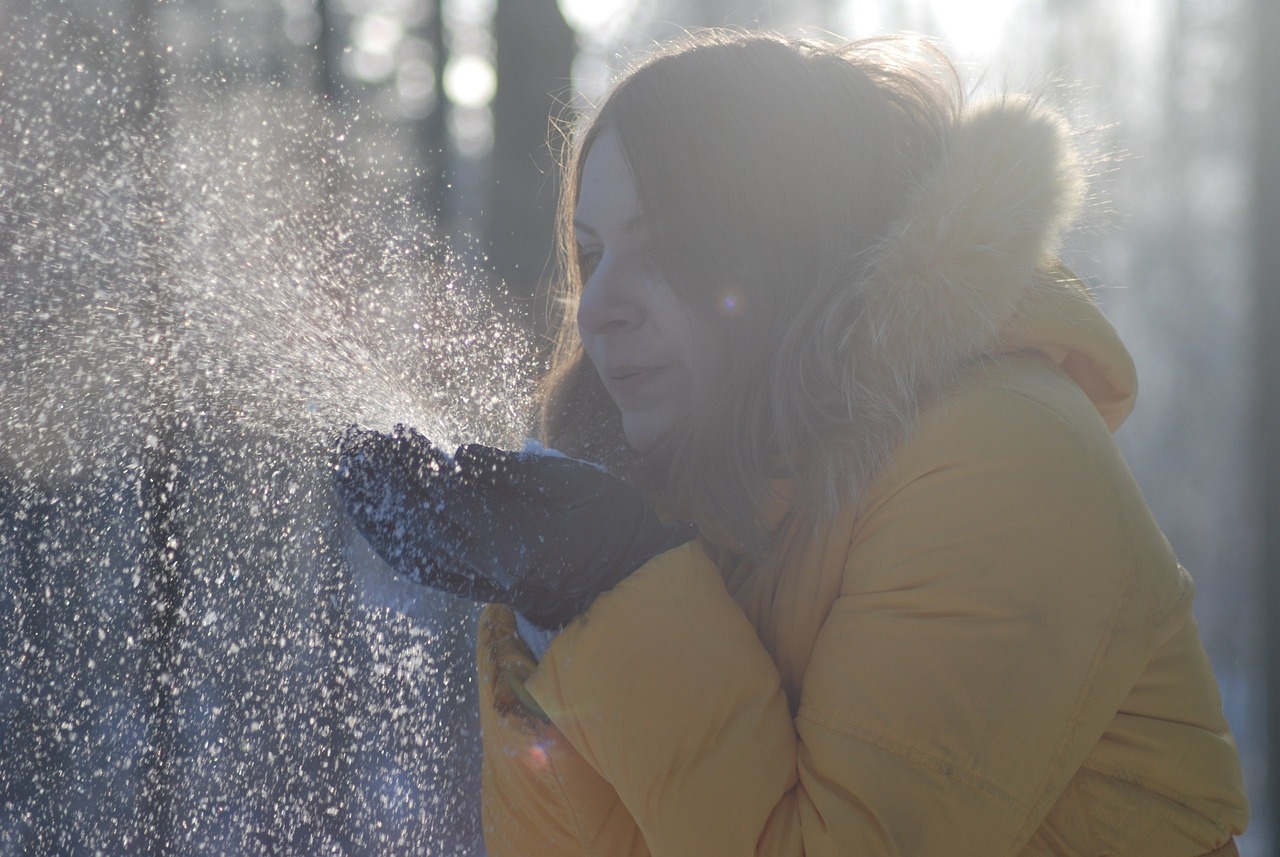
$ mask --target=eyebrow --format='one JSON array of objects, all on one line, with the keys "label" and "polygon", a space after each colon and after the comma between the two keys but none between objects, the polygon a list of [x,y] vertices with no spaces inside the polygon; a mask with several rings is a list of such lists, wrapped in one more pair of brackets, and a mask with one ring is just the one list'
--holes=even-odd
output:
[{"label": "eyebrow", "polygon": [[[633,234],[641,230],[645,226],[642,214],[636,214],[621,225],[621,232],[628,235]],[[599,238],[598,233],[582,220],[575,219],[572,224],[576,232],[584,233]]]}]

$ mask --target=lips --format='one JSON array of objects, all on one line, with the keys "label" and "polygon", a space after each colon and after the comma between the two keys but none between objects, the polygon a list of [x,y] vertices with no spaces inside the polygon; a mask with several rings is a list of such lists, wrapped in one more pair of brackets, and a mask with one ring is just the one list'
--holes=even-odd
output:
[{"label": "lips", "polygon": [[644,387],[662,371],[662,367],[642,366],[621,366],[607,369],[603,374],[607,388],[616,395],[625,395],[635,393]]}]

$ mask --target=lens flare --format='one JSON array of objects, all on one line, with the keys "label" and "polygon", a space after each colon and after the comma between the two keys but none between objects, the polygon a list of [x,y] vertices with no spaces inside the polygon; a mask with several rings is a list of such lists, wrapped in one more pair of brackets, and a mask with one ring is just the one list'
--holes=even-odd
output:
[{"label": "lens flare", "polygon": [[745,297],[739,289],[728,285],[717,294],[716,307],[721,315],[727,318],[737,318],[745,312],[746,306]]},{"label": "lens flare", "polygon": [[535,773],[539,773],[547,769],[550,763],[550,755],[547,748],[547,742],[543,741],[539,741],[530,745],[525,752],[523,760],[526,766]]}]

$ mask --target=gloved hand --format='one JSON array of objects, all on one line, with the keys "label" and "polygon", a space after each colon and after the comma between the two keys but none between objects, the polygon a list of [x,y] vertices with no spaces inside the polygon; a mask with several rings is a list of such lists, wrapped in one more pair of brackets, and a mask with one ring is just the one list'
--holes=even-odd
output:
[{"label": "gloved hand", "polygon": [[506,451],[476,444],[462,446],[450,457],[413,429],[397,427],[390,435],[351,427],[339,442],[335,489],[346,510],[374,550],[400,574],[437,589],[472,600],[507,604],[541,628],[558,628],[586,609],[598,594],[611,588],[655,555],[692,539],[693,525],[661,523],[638,490],[589,463],[558,456]]}]

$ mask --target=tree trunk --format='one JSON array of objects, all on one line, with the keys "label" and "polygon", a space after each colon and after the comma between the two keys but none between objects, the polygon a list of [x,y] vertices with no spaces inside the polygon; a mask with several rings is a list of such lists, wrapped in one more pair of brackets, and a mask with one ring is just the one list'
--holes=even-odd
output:
[{"label": "tree trunk", "polygon": [[498,86],[494,101],[493,197],[487,237],[495,272],[507,286],[513,298],[529,307],[536,328],[542,332],[547,313],[539,298],[546,293],[551,269],[557,182],[554,147],[549,145],[548,122],[568,93],[576,44],[574,33],[563,19],[555,0],[509,0],[497,4],[493,24],[497,50]]}]

